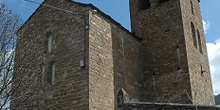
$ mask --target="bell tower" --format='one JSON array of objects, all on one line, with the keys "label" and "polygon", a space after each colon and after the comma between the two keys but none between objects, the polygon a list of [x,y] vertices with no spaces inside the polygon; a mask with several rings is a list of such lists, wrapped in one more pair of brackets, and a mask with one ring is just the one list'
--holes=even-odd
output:
[{"label": "bell tower", "polygon": [[141,50],[142,65],[143,79],[143,101],[165,103],[178,103],[189,104],[210,105],[214,105],[213,93],[209,66],[207,54],[205,38],[204,36],[202,20],[200,11],[199,0],[130,0],[130,11],[132,31],[134,33],[139,37],[143,38]]}]

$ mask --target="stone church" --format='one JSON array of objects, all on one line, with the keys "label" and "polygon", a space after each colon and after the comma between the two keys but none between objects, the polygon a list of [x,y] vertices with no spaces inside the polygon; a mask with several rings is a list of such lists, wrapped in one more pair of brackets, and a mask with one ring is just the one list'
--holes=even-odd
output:
[{"label": "stone church", "polygon": [[[26,59],[29,63],[31,58],[33,62],[23,70],[29,74],[25,77],[31,78],[21,83],[21,86],[26,86],[26,89],[21,89],[17,94],[12,96],[11,106],[11,110],[194,110],[220,110],[214,106],[213,93],[205,40],[199,2],[199,0],[129,0],[131,21],[131,32],[123,27],[116,21],[91,4],[85,4],[69,0],[45,0],[28,20],[22,25],[17,34],[18,40],[18,44],[25,44],[16,48],[15,68],[20,68],[23,62],[19,60],[27,49]],[[15,70],[15,77],[19,76]],[[19,97],[20,101],[14,101]]]}]

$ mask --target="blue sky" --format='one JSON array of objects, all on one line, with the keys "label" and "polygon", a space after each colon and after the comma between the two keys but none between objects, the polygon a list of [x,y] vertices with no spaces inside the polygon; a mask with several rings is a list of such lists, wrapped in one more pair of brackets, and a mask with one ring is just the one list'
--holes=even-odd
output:
[{"label": "blue sky", "polygon": [[[220,10],[219,3],[220,5],[220,0],[200,0],[201,1],[200,3],[204,26],[206,35],[207,45],[208,52],[210,65],[212,76],[213,86],[214,90],[214,94],[219,94],[220,92],[220,63],[220,14]],[[129,30],[130,30],[130,21],[129,12],[128,1],[130,0],[74,0],[79,2],[88,3],[92,3],[104,12],[109,15]],[[36,9],[39,5],[34,4],[26,2],[23,0],[0,0],[4,2],[8,8],[12,9],[13,11],[22,17],[24,21],[28,19],[28,18]],[[32,0],[40,3],[44,0]]]}]

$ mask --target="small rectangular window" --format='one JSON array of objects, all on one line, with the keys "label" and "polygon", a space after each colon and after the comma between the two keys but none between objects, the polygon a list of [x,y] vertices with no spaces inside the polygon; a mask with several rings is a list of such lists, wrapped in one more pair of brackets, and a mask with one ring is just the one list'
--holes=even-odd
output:
[{"label": "small rectangular window", "polygon": [[201,76],[204,76],[204,73],[207,71],[204,70],[202,65],[200,65],[201,71]]},{"label": "small rectangular window", "polygon": [[140,0],[138,1],[139,3],[138,4],[139,10],[145,10],[149,8],[150,8],[151,5],[149,0]]},{"label": "small rectangular window", "polygon": [[159,0],[159,3],[167,2],[169,0]]}]

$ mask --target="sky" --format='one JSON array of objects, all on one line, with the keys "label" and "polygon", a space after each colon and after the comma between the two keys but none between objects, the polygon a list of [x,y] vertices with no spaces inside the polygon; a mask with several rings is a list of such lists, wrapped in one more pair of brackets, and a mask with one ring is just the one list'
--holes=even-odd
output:
[{"label": "sky", "polygon": [[[200,0],[200,6],[202,14],[204,31],[205,33],[207,45],[208,54],[212,78],[214,93],[216,95],[220,93],[220,5],[220,0]],[[110,16],[129,30],[130,30],[130,24],[129,7],[128,0],[74,0],[76,1],[84,3],[91,3],[100,9],[108,15],[110,15]],[[36,9],[39,5],[34,4],[27,2],[23,0],[0,0],[1,1],[5,3],[7,7],[11,9],[21,17],[25,22],[29,17]],[[33,0],[33,1],[41,3],[44,0]]]}]

